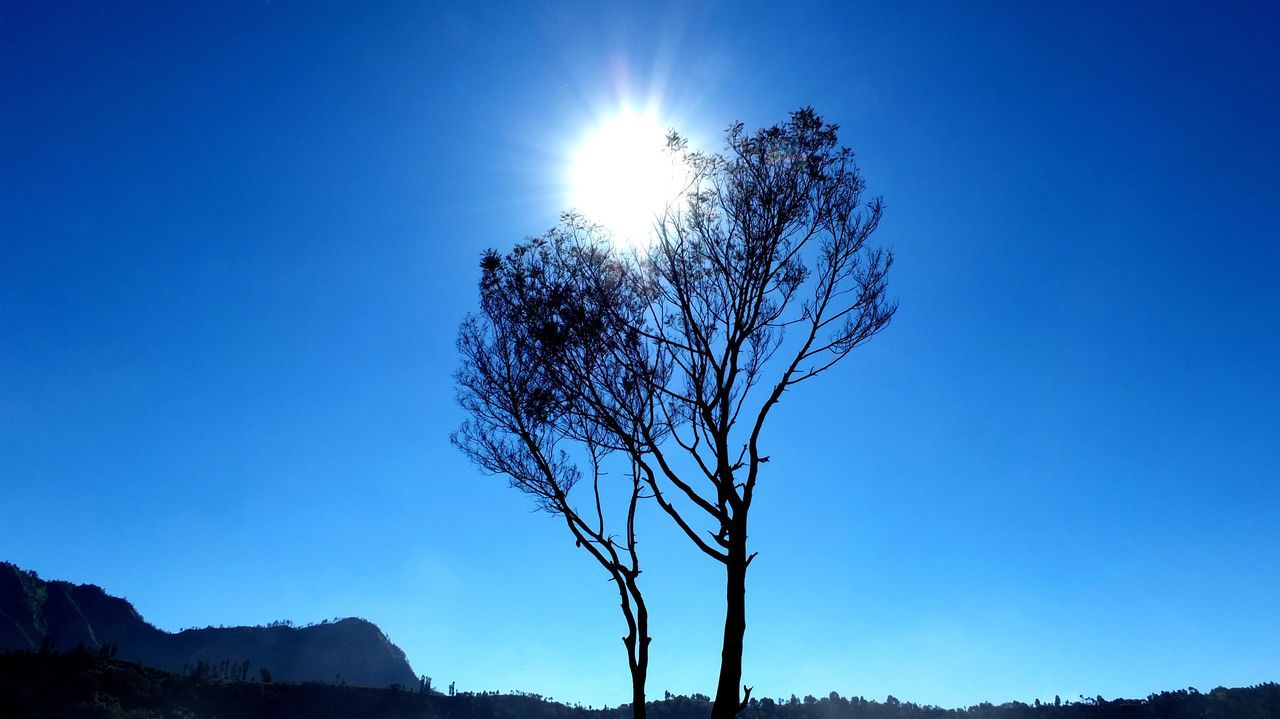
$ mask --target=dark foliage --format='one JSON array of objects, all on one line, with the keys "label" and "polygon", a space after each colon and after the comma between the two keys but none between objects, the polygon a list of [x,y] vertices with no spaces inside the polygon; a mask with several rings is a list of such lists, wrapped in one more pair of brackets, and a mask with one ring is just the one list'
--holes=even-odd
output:
[{"label": "dark foliage", "polygon": [[[0,716],[15,719],[30,717],[83,717],[93,719],[157,719],[161,717],[217,717],[221,719],[260,717],[329,719],[356,717],[395,719],[622,719],[631,715],[628,706],[596,710],[550,702],[534,695],[457,693],[454,697],[395,688],[379,689],[318,684],[275,684],[201,678],[170,673],[86,652],[42,654],[17,652],[0,655]],[[1188,719],[1273,719],[1280,716],[1280,684],[1267,683],[1245,688],[1219,688],[1203,693],[1190,689],[1154,694],[1144,700],[1094,699],[1038,706],[1015,702],[998,705],[983,704],[965,709],[944,709],[888,699],[883,702],[835,696],[792,703],[763,699],[750,701],[741,715],[750,719]],[[705,719],[712,709],[709,697],[698,695],[647,703],[648,713],[652,719]]]},{"label": "dark foliage", "polygon": [[333,719],[357,717],[384,717],[391,719],[414,717],[502,718],[570,716],[553,705],[528,697],[501,697],[502,701],[463,696],[451,698],[394,687],[379,689],[311,683],[295,684],[221,680],[176,674],[85,653],[51,654],[10,653],[0,656],[0,716],[15,719],[25,717],[64,717],[149,719],[163,717],[216,717],[226,719],[257,717]]}]

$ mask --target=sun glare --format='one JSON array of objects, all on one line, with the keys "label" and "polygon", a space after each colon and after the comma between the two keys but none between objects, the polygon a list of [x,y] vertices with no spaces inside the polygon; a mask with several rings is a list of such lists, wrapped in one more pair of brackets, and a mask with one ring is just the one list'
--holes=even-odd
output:
[{"label": "sun glare", "polygon": [[600,123],[589,135],[573,155],[570,180],[570,203],[579,212],[608,229],[619,243],[633,246],[647,243],[652,234],[655,221],[678,197],[684,176],[681,163],[666,148],[667,132],[652,113],[637,113],[623,111]]}]

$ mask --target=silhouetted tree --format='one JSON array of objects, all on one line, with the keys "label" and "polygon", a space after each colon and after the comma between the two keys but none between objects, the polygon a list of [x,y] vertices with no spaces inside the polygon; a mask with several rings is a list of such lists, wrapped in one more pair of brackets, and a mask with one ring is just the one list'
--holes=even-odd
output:
[{"label": "silhouetted tree", "polygon": [[[482,258],[481,313],[468,317],[460,328],[457,345],[464,361],[456,374],[458,401],[471,416],[452,437],[453,443],[487,473],[507,475],[512,486],[533,497],[539,508],[563,519],[577,546],[584,549],[606,570],[616,587],[628,633],[623,637],[632,681],[632,712],[637,719],[645,717],[645,688],[649,654],[648,611],[638,580],[641,571],[636,538],[636,513],[645,486],[633,462],[620,535],[611,532],[606,510],[608,492],[601,486],[604,460],[618,448],[606,430],[574,410],[561,379],[540,356],[551,349],[584,360],[595,351],[588,330],[606,317],[561,316],[574,330],[554,338],[559,329],[550,323],[557,313],[573,306],[559,295],[559,289],[542,283],[556,281],[556,274],[540,271],[555,264],[550,243],[537,242],[521,247],[505,259],[492,250]],[[570,495],[585,475],[590,485],[586,511],[580,510]],[[576,249],[591,254],[602,248],[583,246]],[[582,260],[594,262],[605,258],[604,254]],[[568,453],[575,450],[580,464]]]},{"label": "silhouetted tree", "polygon": [[557,511],[560,496],[581,476],[560,445],[583,446],[593,468],[601,454],[623,452],[638,482],[698,549],[725,567],[726,612],[713,719],[730,719],[743,708],[751,691],[740,697],[747,570],[756,554],[748,551],[748,515],[765,462],[765,423],[788,389],[822,374],[889,324],[897,306],[885,297],[891,253],[866,245],[881,219],[883,202],[863,199],[864,185],[848,149],[839,147],[836,128],[805,107],[782,124],[747,134],[740,123],[729,128],[725,153],[694,153],[672,132],[669,148],[690,170],[687,191],[656,220],[653,245],[625,252],[580,216],[565,215],[558,227],[502,256],[492,251],[483,258],[482,317],[464,326],[460,347],[471,366],[484,359],[496,384],[473,383],[488,394],[468,408],[502,433],[479,423],[463,429],[461,446],[484,447],[481,458],[501,458],[488,469],[512,475],[520,486]]}]

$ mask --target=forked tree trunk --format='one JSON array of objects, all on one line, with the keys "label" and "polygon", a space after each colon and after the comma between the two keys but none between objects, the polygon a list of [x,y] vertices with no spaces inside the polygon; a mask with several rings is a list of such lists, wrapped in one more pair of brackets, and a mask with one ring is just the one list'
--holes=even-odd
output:
[{"label": "forked tree trunk", "polygon": [[645,687],[647,674],[647,649],[637,648],[644,655],[633,664],[632,669],[633,698],[632,702],[633,712],[633,719],[646,719]]},{"label": "forked tree trunk", "polygon": [[745,582],[747,559],[745,548],[745,532],[735,537],[728,551],[728,560],[726,564],[726,611],[722,650],[722,660],[717,690],[710,719],[734,719],[742,708],[739,690],[741,686],[743,643],[746,624],[745,619]]},{"label": "forked tree trunk", "polygon": [[629,632],[624,641],[628,651],[628,659],[632,682],[632,695],[633,719],[645,719],[646,715],[645,691],[649,655],[648,648],[651,639],[648,634],[648,623],[647,608],[634,581],[628,581],[627,590],[635,604],[634,615],[628,615]]}]

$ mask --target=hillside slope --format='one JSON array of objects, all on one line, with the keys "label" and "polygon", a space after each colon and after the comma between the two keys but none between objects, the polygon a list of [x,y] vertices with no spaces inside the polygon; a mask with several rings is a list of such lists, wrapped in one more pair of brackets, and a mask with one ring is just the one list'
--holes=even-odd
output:
[{"label": "hillside slope", "polygon": [[384,687],[394,684],[415,687],[417,679],[404,654],[370,621],[353,618],[302,628],[284,626],[189,629],[175,634],[163,631],[146,622],[128,601],[109,595],[97,586],[45,580],[10,563],[0,563],[0,651],[69,651],[80,645],[94,653],[113,647],[118,658],[177,673],[207,668],[223,676],[257,677],[264,667],[276,681],[344,683],[357,686]]}]

